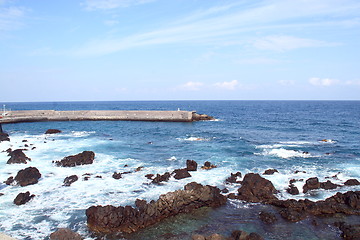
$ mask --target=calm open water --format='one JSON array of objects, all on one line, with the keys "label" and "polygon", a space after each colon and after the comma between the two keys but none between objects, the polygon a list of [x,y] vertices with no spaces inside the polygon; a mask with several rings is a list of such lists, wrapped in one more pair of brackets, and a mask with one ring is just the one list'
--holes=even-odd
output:
[{"label": "calm open water", "polygon": [[[43,176],[37,184],[24,187],[10,186],[0,183],[0,214],[0,231],[19,239],[43,239],[60,227],[69,227],[92,240],[91,234],[87,232],[85,209],[93,205],[133,205],[136,199],[156,200],[160,194],[179,189],[191,181],[227,188],[232,192],[236,192],[240,185],[225,185],[224,181],[230,174],[239,171],[243,173],[254,172],[260,173],[269,168],[275,168],[280,172],[267,177],[280,192],[277,196],[282,199],[295,198],[285,191],[291,178],[304,179],[317,176],[321,182],[327,177],[339,174],[331,181],[340,185],[349,178],[360,178],[360,101],[144,101],[131,102],[67,102],[45,103],[3,103],[13,110],[51,109],[56,110],[175,110],[192,110],[214,116],[218,121],[205,121],[189,123],[100,121],[96,122],[48,122],[11,124],[3,125],[3,129],[10,134],[11,142],[0,142],[0,182],[4,181],[10,176],[15,176],[18,171],[30,166],[37,167]],[[262,224],[258,218],[258,213],[262,208],[273,209],[257,204],[247,204],[230,200],[227,206],[215,210],[201,209],[191,214],[177,216],[138,233],[116,238],[139,239],[155,239],[166,238],[170,233],[184,239],[189,239],[192,233],[210,234],[216,232],[228,235],[234,230],[256,231],[267,239],[339,239],[339,231],[331,225],[331,219],[318,219],[318,226],[313,226],[310,219],[294,224],[279,220],[276,224],[269,226]],[[162,173],[185,167],[186,159],[194,159],[200,166],[207,160],[219,167],[208,171],[202,170],[191,173],[192,177],[180,180],[173,179],[161,186],[153,185],[143,176],[150,173]],[[52,162],[86,150],[95,151],[96,157],[94,164],[72,168],[57,168]],[[24,148],[24,144],[37,148],[25,152],[32,160],[28,165],[21,164],[7,165],[8,155],[2,151],[8,149]],[[328,191],[322,190],[316,192],[295,196],[296,199],[307,198],[314,200],[324,199],[339,191],[360,190],[360,185]],[[27,191],[37,196],[23,206],[16,206],[13,201],[17,194]],[[142,171],[124,175],[121,180],[112,179],[113,172],[133,171],[140,166],[144,167]],[[73,174],[78,175],[80,179],[69,187],[62,186],[64,178]],[[62,134],[47,136],[43,133],[50,128],[62,129]],[[343,218],[353,223],[360,223],[359,217]],[[88,181],[84,181],[82,176],[85,172],[92,174]],[[297,186],[302,189],[303,182],[296,182]],[[296,169],[307,173],[294,174]]]}]

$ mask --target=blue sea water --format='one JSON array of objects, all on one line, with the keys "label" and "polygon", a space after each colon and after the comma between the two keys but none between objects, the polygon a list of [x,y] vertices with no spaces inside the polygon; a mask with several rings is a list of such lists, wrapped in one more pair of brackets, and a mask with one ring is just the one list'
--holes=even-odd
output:
[{"label": "blue sea water", "polygon": [[[234,193],[241,186],[225,184],[223,180],[239,170],[243,175],[249,172],[263,173],[265,169],[274,168],[279,172],[265,177],[271,181],[279,192],[277,196],[281,199],[289,198],[318,200],[326,198],[339,191],[360,190],[360,186],[342,187],[335,190],[323,190],[292,196],[286,192],[290,179],[305,179],[317,176],[321,182],[330,178],[333,183],[342,184],[352,177],[360,180],[360,101],[145,101],[123,102],[65,102],[43,103],[2,103],[12,110],[50,109],[57,110],[178,110],[195,110],[215,117],[218,121],[204,121],[188,123],[168,122],[127,122],[123,121],[49,122],[9,124],[3,125],[3,129],[10,134],[11,142],[0,142],[0,177],[1,183],[27,166],[37,167],[43,175],[38,184],[25,187],[10,186],[0,183],[0,214],[0,231],[19,239],[46,239],[50,233],[60,227],[69,227],[90,239],[94,238],[86,229],[85,209],[93,205],[133,205],[136,199],[156,200],[160,194],[180,189],[187,183],[193,181],[225,188]],[[214,210],[203,209],[191,214],[178,216],[139,233],[121,237],[129,239],[159,239],[164,233],[171,233],[187,239],[194,233],[210,233],[214,231],[229,235],[232,230],[242,229],[260,233],[267,239],[340,239],[338,230],[325,220],[316,228],[306,220],[298,224],[287,223],[281,220],[271,228],[260,223],[256,214],[265,206],[229,201],[226,207]],[[192,159],[202,166],[206,160],[218,166],[210,171],[202,170],[192,173],[192,177],[180,180],[173,179],[161,186],[150,184],[145,175],[165,172],[184,167],[187,159]],[[95,151],[96,157],[94,164],[67,169],[56,167],[52,162],[85,150]],[[33,160],[26,165],[19,164],[11,165],[5,164],[9,157],[3,151],[9,148],[25,148],[26,143],[29,147],[25,154]],[[17,193],[28,191],[37,196],[25,205],[17,206],[12,203]],[[64,178],[73,174],[78,175],[80,179],[69,187],[62,186]],[[50,128],[62,129],[62,134],[47,136],[43,133]],[[118,180],[112,178],[113,172],[133,171]],[[86,172],[91,174],[89,181],[84,181],[83,176]],[[295,183],[301,191],[304,181],[299,181]],[[353,216],[350,221],[360,223],[360,218]],[[137,172],[133,170],[141,166],[143,171]],[[305,172],[295,173],[296,169]]]}]

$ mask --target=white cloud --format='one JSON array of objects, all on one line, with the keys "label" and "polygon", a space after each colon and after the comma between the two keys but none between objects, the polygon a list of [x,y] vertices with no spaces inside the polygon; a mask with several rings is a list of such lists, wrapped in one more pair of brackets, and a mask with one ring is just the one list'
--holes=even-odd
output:
[{"label": "white cloud", "polygon": [[346,85],[355,86],[360,86],[360,80],[356,81],[357,80],[353,81],[346,81],[345,83]]},{"label": "white cloud", "polygon": [[23,17],[24,17],[27,10],[26,8],[22,7],[0,7],[0,31],[6,31],[13,30],[17,29],[22,26],[23,23],[21,21]]},{"label": "white cloud", "polygon": [[108,10],[112,9],[130,7],[128,6],[144,4],[146,3],[156,1],[154,0],[85,0],[82,4],[86,10],[90,11],[99,10]]},{"label": "white cloud", "polygon": [[311,85],[317,86],[321,86],[326,87],[334,85],[339,83],[340,81],[335,79],[325,78],[321,78],[313,77],[308,80]]},{"label": "white cloud", "polygon": [[281,36],[268,36],[258,39],[254,41],[253,46],[258,49],[264,50],[283,51],[291,50],[299,48],[316,47],[321,47],[334,46],[339,44],[334,43],[330,43],[322,41],[304,38],[300,38],[291,36],[279,35]]},{"label": "white cloud", "polygon": [[204,86],[204,83],[200,82],[194,82],[190,81],[180,86],[180,89],[192,91],[196,91],[200,90],[201,87]]},{"label": "white cloud", "polygon": [[213,85],[216,87],[217,87],[228,90],[234,90],[238,85],[239,84],[237,80],[231,80],[233,81],[225,82],[227,81],[222,82],[218,82]]},{"label": "white cloud", "polygon": [[278,83],[279,84],[283,86],[291,86],[295,85],[295,81],[293,80],[279,80]]}]

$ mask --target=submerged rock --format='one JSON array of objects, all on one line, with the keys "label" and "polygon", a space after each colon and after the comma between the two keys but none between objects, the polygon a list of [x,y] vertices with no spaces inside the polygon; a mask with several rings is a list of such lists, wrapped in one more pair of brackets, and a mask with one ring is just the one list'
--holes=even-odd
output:
[{"label": "submerged rock", "polygon": [[242,176],[241,172],[237,172],[234,174],[235,173],[231,173],[231,176],[226,179],[225,182],[228,183],[241,183],[241,181],[237,181],[238,177],[242,178],[240,177]]},{"label": "submerged rock", "polygon": [[270,224],[271,224],[277,221],[277,219],[275,215],[271,213],[265,211],[261,211],[259,214],[260,219],[265,223]]},{"label": "submerged rock", "polygon": [[66,177],[64,180],[64,185],[62,186],[69,186],[73,183],[77,181],[78,179],[77,175],[73,175]]},{"label": "submerged rock", "polygon": [[71,229],[67,228],[61,228],[56,231],[50,234],[50,240],[81,240],[83,239],[80,234],[77,233],[72,231]]},{"label": "submerged rock", "polygon": [[352,225],[341,222],[342,223],[338,223],[334,224],[342,231],[341,237],[346,240],[360,240],[360,224]]},{"label": "submerged rock", "polygon": [[276,172],[278,172],[278,170],[276,169],[268,169],[264,171],[263,175],[272,175]]},{"label": "submerged rock", "polygon": [[164,173],[163,175],[157,174],[155,178],[153,178],[152,183],[158,184],[165,181],[167,182],[170,178],[170,176],[171,176],[169,172]]},{"label": "submerged rock", "polygon": [[26,203],[32,199],[32,198],[36,196],[34,194],[30,195],[30,192],[28,191],[24,193],[19,193],[16,198],[15,198],[13,202],[14,202],[14,204],[18,205],[22,205]]},{"label": "submerged rock", "polygon": [[121,173],[114,172],[112,176],[113,178],[118,180],[118,179],[122,178],[122,177]]},{"label": "submerged rock", "polygon": [[83,151],[83,152],[76,155],[73,155],[66,157],[59,161],[54,162],[57,166],[68,167],[75,167],[75,166],[91,164],[93,163],[95,157],[95,153],[91,151]]},{"label": "submerged rock", "polygon": [[86,210],[87,222],[89,229],[94,232],[103,233],[112,233],[121,232],[130,233],[154,224],[164,219],[181,213],[185,213],[204,206],[213,207],[217,207],[226,204],[226,197],[220,194],[220,189],[210,186],[205,186],[193,182],[186,185],[183,190],[179,190],[162,195],[161,195],[157,201],[152,201],[148,203],[143,200],[136,201],[136,208],[129,206],[121,206],[117,207],[109,205],[105,206],[92,206]]},{"label": "submerged rock", "polygon": [[332,183],[329,179],[328,181],[324,182],[321,182],[320,185],[321,188],[326,190],[335,189],[338,187],[340,187],[340,185]]},{"label": "submerged rock", "polygon": [[28,168],[21,170],[18,172],[14,179],[18,185],[22,186],[23,187],[29,185],[36,184],[41,177],[41,175],[39,171],[36,167],[28,167]]},{"label": "submerged rock", "polygon": [[27,162],[32,160],[24,154],[22,149],[16,149],[16,150],[9,152],[10,159],[7,162],[7,164],[17,164],[22,163],[26,164]]},{"label": "submerged rock", "polygon": [[56,129],[49,129],[44,133],[47,134],[55,134],[60,133],[63,131]]}]

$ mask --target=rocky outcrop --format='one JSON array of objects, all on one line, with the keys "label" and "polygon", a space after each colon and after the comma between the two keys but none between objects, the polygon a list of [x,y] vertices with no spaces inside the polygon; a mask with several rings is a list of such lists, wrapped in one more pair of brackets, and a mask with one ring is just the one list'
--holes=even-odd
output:
[{"label": "rocky outcrop", "polygon": [[13,202],[14,202],[14,204],[18,205],[22,205],[26,203],[32,199],[32,198],[36,196],[34,194],[30,195],[30,192],[28,191],[24,193],[19,193],[16,198],[15,198]]},{"label": "rocky outcrop", "polygon": [[279,171],[276,169],[268,169],[264,171],[263,175],[272,175],[277,172]]},{"label": "rocky outcrop", "polygon": [[114,172],[112,176],[113,178],[118,180],[118,179],[122,178],[122,174],[120,173]]},{"label": "rocky outcrop", "polygon": [[360,185],[360,182],[356,179],[351,179],[347,180],[344,184],[344,185],[349,186],[351,186]]},{"label": "rocky outcrop", "polygon": [[41,177],[41,175],[38,169],[34,167],[28,167],[28,168],[21,170],[18,172],[14,179],[16,181],[17,185],[19,185],[23,187],[29,185],[36,184]]},{"label": "rocky outcrop", "polygon": [[310,190],[319,189],[320,187],[320,183],[317,177],[315,177],[307,179],[305,185],[303,187],[303,193],[307,193]]},{"label": "rocky outcrop", "polygon": [[83,151],[83,152],[76,155],[73,155],[66,157],[59,161],[55,161],[55,163],[57,166],[68,167],[73,167],[81,165],[92,164],[94,160],[95,156],[95,153],[91,151]]},{"label": "rocky outcrop", "polygon": [[167,182],[170,178],[171,176],[169,172],[164,173],[163,175],[157,174],[155,178],[152,179],[152,183],[156,184],[160,184],[160,183],[165,181]]},{"label": "rocky outcrop", "polygon": [[174,176],[175,179],[181,179],[191,177],[191,176],[187,169],[177,169],[172,173],[176,174]]},{"label": "rocky outcrop", "polygon": [[12,151],[8,154],[10,157],[10,158],[7,162],[7,164],[22,164],[20,163],[26,164],[27,162],[32,160],[24,154],[22,149],[17,149],[13,151]]},{"label": "rocky outcrop", "polygon": [[238,190],[238,194],[235,198],[249,202],[260,202],[267,203],[268,201],[278,199],[273,195],[278,192],[270,181],[262,177],[258,174],[253,173],[249,173],[244,176],[243,182],[242,180],[242,185]]},{"label": "rocky outcrop", "polygon": [[320,184],[320,188],[327,190],[336,189],[338,187],[340,187],[340,185],[332,183],[329,179],[328,181],[324,182],[321,182]]},{"label": "rocky outcrop", "polygon": [[192,120],[195,121],[204,121],[215,120],[215,118],[211,116],[204,114],[200,114],[193,112],[192,115]]},{"label": "rocky outcrop", "polygon": [[0,142],[5,141],[10,141],[9,135],[6,133],[0,132]]},{"label": "rocky outcrop", "polygon": [[186,167],[187,171],[197,171],[197,167],[198,165],[196,161],[192,160],[187,160],[186,163]]},{"label": "rocky outcrop", "polygon": [[299,193],[299,191],[297,187],[292,184],[290,184],[288,188],[286,190],[289,194],[294,195],[298,195]]},{"label": "rocky outcrop", "polygon": [[207,161],[203,164],[205,165],[201,167],[201,169],[208,170],[213,169],[211,168],[216,168],[217,166],[210,163],[210,162]]},{"label": "rocky outcrop", "polygon": [[56,231],[50,234],[50,240],[83,240],[83,239],[80,234],[73,232],[71,229],[67,228],[61,228]]},{"label": "rocky outcrop", "polygon": [[55,134],[60,133],[63,131],[56,129],[49,129],[44,133],[47,134]]},{"label": "rocky outcrop", "polygon": [[242,175],[241,172],[237,172],[234,174],[235,173],[231,173],[231,176],[226,179],[225,182],[228,183],[241,183],[241,181],[238,181],[238,178],[241,178]]},{"label": "rocky outcrop", "polygon": [[342,222],[334,224],[342,231],[341,237],[346,240],[360,240],[360,224],[353,225],[349,224],[346,224]]},{"label": "rocky outcrop", "polygon": [[179,190],[162,195],[161,195],[157,201],[152,201],[148,203],[144,200],[137,200],[135,208],[128,206],[121,206],[117,207],[108,205],[106,206],[92,206],[86,210],[87,222],[89,229],[92,231],[100,233],[110,233],[121,232],[130,233],[158,222],[168,217],[176,215],[180,213],[185,213],[204,206],[217,207],[226,204],[226,197],[220,194],[220,189],[210,186],[205,186],[193,182],[186,185],[183,190]]},{"label": "rocky outcrop", "polygon": [[73,183],[77,181],[78,179],[77,175],[73,175],[69,176],[64,179],[64,183],[63,186],[69,186]]}]

